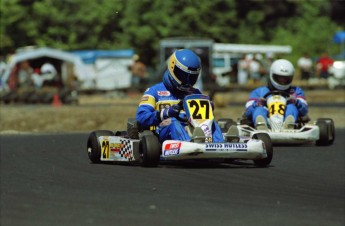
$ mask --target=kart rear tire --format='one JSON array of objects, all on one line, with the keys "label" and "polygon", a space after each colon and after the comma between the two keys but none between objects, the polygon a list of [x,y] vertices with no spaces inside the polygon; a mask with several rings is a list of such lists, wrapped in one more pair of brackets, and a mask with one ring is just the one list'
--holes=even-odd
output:
[{"label": "kart rear tire", "polygon": [[101,145],[98,140],[98,137],[103,136],[114,136],[114,134],[112,131],[104,130],[96,130],[98,131],[93,131],[89,136],[87,143],[87,152],[88,156],[92,163],[100,163],[101,161]]},{"label": "kart rear tire", "polygon": [[253,160],[254,163],[259,167],[268,167],[270,164],[272,160],[273,156],[273,147],[272,142],[270,136],[266,133],[257,133],[252,136],[253,139],[257,139],[262,141],[265,145],[267,156],[266,158]]},{"label": "kart rear tire", "polygon": [[[335,127],[333,119],[329,118],[320,118],[318,119],[317,120],[316,125],[319,126],[320,130],[320,138],[317,142],[316,140],[316,145],[321,146],[329,145],[333,144],[333,143],[335,139]],[[326,134],[325,130],[324,130],[322,135],[324,138],[324,144],[322,144],[323,142],[321,142],[321,129],[319,125],[320,123],[318,123],[322,121],[325,122],[327,126],[327,135]],[[321,123],[321,124],[325,124],[323,123]],[[323,127],[323,125],[320,126]],[[326,139],[326,135],[327,137],[327,139]],[[328,141],[326,143],[326,140]]]},{"label": "kart rear tire", "polygon": [[227,118],[222,118],[217,121],[217,122],[219,126],[221,129],[222,133],[226,133],[228,130],[232,125],[236,125],[236,123],[233,119]]},{"label": "kart rear tire", "polygon": [[159,162],[161,151],[161,145],[157,137],[152,133],[143,136],[140,142],[140,165],[144,167],[157,167]]}]

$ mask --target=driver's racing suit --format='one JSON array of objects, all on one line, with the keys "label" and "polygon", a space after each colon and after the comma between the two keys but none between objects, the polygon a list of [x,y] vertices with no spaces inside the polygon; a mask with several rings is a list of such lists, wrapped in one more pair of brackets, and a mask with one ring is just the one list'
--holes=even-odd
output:
[{"label": "driver's racing suit", "polygon": [[[260,115],[264,117],[267,123],[268,110],[265,102],[264,104],[262,98],[268,93],[275,90],[270,90],[268,86],[263,86],[258,88],[257,88],[251,92],[249,99],[246,104],[246,111],[245,113],[246,117],[254,123],[255,126],[256,122],[256,118]],[[291,97],[286,106],[285,111],[284,120],[287,116],[292,115],[296,121],[299,116],[303,116],[307,115],[308,111],[308,105],[303,91],[300,87],[292,86],[285,92],[290,93],[290,97]]]},{"label": "driver's racing suit", "polygon": [[[142,97],[136,114],[136,118],[140,125],[147,128],[154,126],[157,128],[155,130],[159,137],[160,142],[167,140],[173,140],[190,141],[191,139],[185,129],[186,123],[181,122],[174,118],[169,118],[162,121],[160,117],[160,111],[164,108],[168,108],[175,104],[177,104],[184,98],[184,94],[175,94],[168,90],[163,81],[147,89]],[[213,142],[224,142],[223,136],[218,124],[214,122],[212,128]],[[201,94],[200,90],[193,88],[193,90],[190,94]]]}]

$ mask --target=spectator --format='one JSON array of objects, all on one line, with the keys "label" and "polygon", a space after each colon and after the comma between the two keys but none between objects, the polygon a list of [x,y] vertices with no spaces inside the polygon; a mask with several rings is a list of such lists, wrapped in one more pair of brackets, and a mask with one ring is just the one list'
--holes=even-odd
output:
[{"label": "spectator", "polygon": [[29,61],[26,60],[19,63],[18,78],[18,84],[16,84],[20,87],[27,87],[32,85],[32,82],[31,77],[33,73],[33,69],[30,64]]},{"label": "spectator", "polygon": [[261,79],[263,83],[266,83],[268,78],[271,65],[274,61],[273,56],[274,58],[273,53],[266,53],[266,57],[261,60],[261,72],[260,70],[261,75]]},{"label": "spectator", "polygon": [[311,59],[307,53],[304,53],[302,57],[300,57],[297,63],[298,67],[300,71],[300,78],[303,80],[308,80],[311,76],[313,63]]},{"label": "spectator", "polygon": [[141,85],[145,85],[146,83],[147,70],[146,65],[142,62],[141,62],[139,57],[138,55],[134,55],[133,57],[134,61],[133,65],[131,66],[132,78],[132,85],[137,86]]},{"label": "spectator", "polygon": [[249,67],[249,63],[245,55],[243,55],[241,59],[238,62],[238,69],[237,78],[238,84],[242,85],[247,83],[248,81]]},{"label": "spectator", "polygon": [[321,56],[317,62],[316,66],[317,74],[319,78],[327,79],[329,75],[328,69],[332,66],[333,62],[334,62],[332,58],[331,59],[325,51]]},{"label": "spectator", "polygon": [[259,82],[261,80],[260,71],[261,66],[259,61],[258,60],[256,56],[254,58],[254,55],[251,55],[251,60],[249,66],[250,76],[251,80],[255,83]]}]

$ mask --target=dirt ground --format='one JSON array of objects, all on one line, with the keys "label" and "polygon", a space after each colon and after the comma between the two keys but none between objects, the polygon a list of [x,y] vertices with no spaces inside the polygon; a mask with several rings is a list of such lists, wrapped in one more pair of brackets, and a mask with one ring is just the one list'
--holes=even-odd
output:
[{"label": "dirt ground", "polygon": [[[124,94],[114,93],[110,94],[79,96],[80,104],[75,106],[64,105],[60,106],[46,105],[0,105],[0,133],[5,134],[13,133],[32,132],[88,132],[101,129],[112,130],[126,130],[126,123],[128,118],[135,116],[136,108],[141,96],[139,93]],[[345,90],[323,91],[311,90],[306,92],[307,99],[310,105],[309,110],[309,115],[312,121],[322,117],[332,118],[335,122],[336,128],[345,128]],[[215,95],[214,100],[216,108],[215,113],[215,118],[229,118],[236,119],[240,117],[244,110],[244,105],[248,97],[248,92],[234,92],[230,93],[220,93]],[[337,103],[340,107],[314,107],[312,103]]]}]

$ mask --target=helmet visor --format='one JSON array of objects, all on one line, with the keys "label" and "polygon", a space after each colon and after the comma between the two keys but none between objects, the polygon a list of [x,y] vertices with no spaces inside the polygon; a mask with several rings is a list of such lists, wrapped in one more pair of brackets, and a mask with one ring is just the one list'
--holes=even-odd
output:
[{"label": "helmet visor", "polygon": [[175,64],[173,71],[174,76],[180,81],[182,85],[189,85],[193,86],[196,82],[198,78],[200,70],[198,69],[192,68],[188,68],[188,70],[183,70],[176,65]]},{"label": "helmet visor", "polygon": [[292,80],[293,80],[293,76],[284,76],[276,74],[273,74],[273,80],[280,85],[287,85],[291,84]]}]

